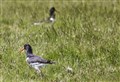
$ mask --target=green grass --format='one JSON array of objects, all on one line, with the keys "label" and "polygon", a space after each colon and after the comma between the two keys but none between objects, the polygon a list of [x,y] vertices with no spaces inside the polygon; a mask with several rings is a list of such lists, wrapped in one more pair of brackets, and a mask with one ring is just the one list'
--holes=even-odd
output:
[{"label": "green grass", "polygon": [[[67,1],[47,1],[49,0],[43,1],[39,0],[33,1],[34,0],[29,1],[19,0],[2,0],[0,5],[1,9],[0,20],[0,82],[84,82],[88,81],[95,82],[120,82],[120,1],[118,0],[114,1],[110,0],[104,1],[97,0],[73,1],[75,0]],[[47,59],[52,59],[58,63],[54,65],[49,65],[41,69],[45,75],[45,77],[42,77],[36,74],[34,70],[28,66],[25,60],[25,53],[20,53],[19,50],[25,43],[29,43],[33,48],[34,53]],[[61,13],[56,13],[56,21],[53,25],[51,24],[43,24],[39,26],[34,26],[33,23],[34,21],[41,20],[49,16],[48,11],[51,6],[54,6]],[[74,74],[69,73],[65,70],[69,66],[74,70]]]}]

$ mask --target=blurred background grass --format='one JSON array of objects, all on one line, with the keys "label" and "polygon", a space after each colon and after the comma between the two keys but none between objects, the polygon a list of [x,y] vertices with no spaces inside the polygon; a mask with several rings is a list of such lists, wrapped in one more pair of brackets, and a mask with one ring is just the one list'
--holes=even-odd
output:
[{"label": "blurred background grass", "polygon": [[[109,0],[105,1],[101,0],[80,0],[63,1],[65,0],[58,1],[54,0],[52,1],[44,0],[46,1],[36,0],[26,0],[28,1],[23,0],[19,1],[20,0],[2,0],[0,5],[1,9],[0,20],[0,81],[3,82],[39,82],[37,81],[46,82],[80,82],[89,81],[116,82],[120,82],[120,36],[119,38],[120,32],[120,0]],[[44,67],[42,70],[45,75],[43,78],[34,73],[34,70],[28,67],[25,60],[25,53],[19,53],[19,49],[26,43],[30,43],[33,48],[34,53],[47,59],[51,59],[56,61],[57,63],[56,65],[48,66]],[[48,12],[50,7],[54,6],[60,13],[56,13],[56,22],[53,24],[46,23],[38,26],[34,26],[33,23],[38,20],[41,20],[49,16]],[[66,71],[66,69],[69,65],[74,71],[74,74],[71,74]]]}]

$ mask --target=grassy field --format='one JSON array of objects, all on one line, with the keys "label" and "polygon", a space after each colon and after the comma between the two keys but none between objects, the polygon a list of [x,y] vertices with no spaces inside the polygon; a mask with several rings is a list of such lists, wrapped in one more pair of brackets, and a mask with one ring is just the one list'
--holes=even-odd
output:
[{"label": "grassy field", "polygon": [[[77,1],[71,0],[72,1],[56,0],[51,1],[47,0],[44,1],[40,0],[26,0],[28,1],[22,0],[2,0],[0,3],[1,14],[0,15],[0,82],[120,82],[120,0],[80,0]],[[20,53],[18,49],[22,48],[25,43],[29,43],[33,48],[33,52],[38,55],[44,57],[44,58],[53,60],[57,62],[55,65],[50,65],[46,66],[41,69],[45,76],[42,77],[35,73],[34,69],[30,68],[29,67],[26,62],[25,59],[26,56],[25,53]],[[56,13],[56,21],[54,24],[46,23],[38,26],[34,26],[33,23],[36,21],[41,20],[49,16],[48,12],[50,7],[54,6],[60,13]],[[72,68],[74,73],[70,73],[66,71],[68,66]]]}]

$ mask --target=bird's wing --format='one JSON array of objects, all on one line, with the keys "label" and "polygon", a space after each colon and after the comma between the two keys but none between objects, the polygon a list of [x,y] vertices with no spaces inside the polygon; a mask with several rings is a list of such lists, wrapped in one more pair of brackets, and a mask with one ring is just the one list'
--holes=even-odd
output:
[{"label": "bird's wing", "polygon": [[49,60],[46,60],[38,56],[32,56],[34,57],[30,57],[28,61],[30,63],[32,63],[37,62],[47,64],[51,64],[53,63]]}]

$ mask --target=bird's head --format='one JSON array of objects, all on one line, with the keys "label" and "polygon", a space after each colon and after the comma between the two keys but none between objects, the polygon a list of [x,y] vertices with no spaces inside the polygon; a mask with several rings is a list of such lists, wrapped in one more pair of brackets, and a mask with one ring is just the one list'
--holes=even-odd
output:
[{"label": "bird's head", "polygon": [[26,52],[31,53],[32,53],[32,46],[31,48],[30,44],[25,44],[24,46],[20,51],[26,50]]},{"label": "bird's head", "polygon": [[56,11],[55,7],[51,7],[50,12],[52,12]]},{"label": "bird's head", "polygon": [[25,44],[24,46],[24,50],[32,49],[30,45],[29,44]]}]

